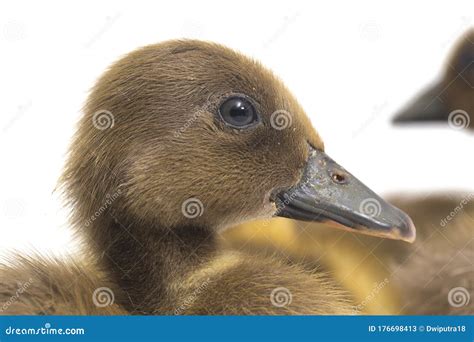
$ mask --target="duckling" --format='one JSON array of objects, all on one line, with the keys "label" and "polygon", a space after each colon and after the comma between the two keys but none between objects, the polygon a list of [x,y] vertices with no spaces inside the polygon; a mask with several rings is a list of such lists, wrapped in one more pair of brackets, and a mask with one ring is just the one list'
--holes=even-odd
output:
[{"label": "duckling", "polygon": [[396,254],[406,254],[404,258],[392,264],[391,271],[394,285],[401,297],[401,312],[408,314],[425,315],[474,315],[474,265],[472,261],[474,257],[474,193],[463,194],[437,195],[413,197],[401,196],[393,199],[393,203],[399,206],[412,216],[418,228],[420,239],[403,253],[400,248]]},{"label": "duckling", "polygon": [[[131,314],[349,314],[355,312],[349,296],[328,276],[320,272],[310,272],[297,265],[289,265],[275,258],[250,256],[245,253],[220,248],[220,234],[231,226],[252,220],[277,216],[309,221],[327,221],[338,227],[352,231],[411,242],[415,239],[415,227],[407,215],[384,201],[327,155],[321,138],[313,128],[302,108],[281,81],[259,63],[221,45],[193,40],[180,40],[151,45],[134,51],[115,63],[96,83],[87,102],[71,147],[64,173],[60,181],[67,200],[72,209],[72,223],[77,232],[84,235],[88,246],[115,291],[115,303]],[[32,274],[32,284],[52,281],[35,276],[37,263],[23,264],[19,267],[8,267],[0,272],[0,286],[8,296],[11,281]],[[101,282],[101,278],[84,284],[69,302],[83,302],[83,307],[92,305],[89,298]],[[27,289],[22,297],[32,306],[41,306],[44,297]],[[375,214],[361,210],[361,203],[368,200],[377,201],[381,210]],[[63,284],[53,279],[57,287],[82,280],[72,273],[63,279]],[[57,314],[65,304],[63,298],[56,298]],[[81,271],[89,275],[87,266]]]},{"label": "duckling", "polygon": [[[473,220],[472,193],[459,198],[450,200],[451,204],[447,205],[446,199],[433,201],[417,198],[410,200],[406,198],[399,200],[398,204],[405,208],[414,217],[420,232],[420,238],[410,253],[411,257],[401,264],[395,264],[394,271],[397,275],[395,285],[402,290],[402,304],[404,312],[411,314],[474,314],[474,303],[470,298],[474,296],[472,253],[473,249],[472,242],[474,227]],[[393,121],[397,123],[422,123],[439,121],[446,122],[455,129],[474,129],[474,29],[470,28],[460,39],[447,62],[443,77],[426,91],[417,97],[411,104],[396,115]]]},{"label": "duckling", "polygon": [[465,128],[474,129],[474,28],[472,28],[460,38],[446,64],[444,72],[442,77],[426,90],[415,98],[407,107],[403,109],[394,117],[393,122],[399,124],[409,123],[434,122],[448,122],[453,128]]},{"label": "duckling", "polygon": [[461,216],[452,222],[450,227],[442,237],[436,236],[425,243],[422,248],[418,248],[412,252],[412,257],[403,265],[396,267],[396,275],[394,284],[400,289],[404,289],[400,293],[402,297],[403,312],[410,314],[423,315],[474,315],[474,282],[473,278],[474,272],[474,267],[472,263],[474,256],[473,229],[472,218],[465,215]]}]

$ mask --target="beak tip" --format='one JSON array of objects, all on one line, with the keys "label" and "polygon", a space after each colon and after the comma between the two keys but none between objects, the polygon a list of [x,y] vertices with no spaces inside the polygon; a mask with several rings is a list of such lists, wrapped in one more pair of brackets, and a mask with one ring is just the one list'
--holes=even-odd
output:
[{"label": "beak tip", "polygon": [[416,229],[414,224],[412,220],[408,215],[404,214],[404,221],[403,219],[404,224],[403,227],[399,228],[399,239],[403,241],[405,241],[409,243],[414,243],[416,239]]},{"label": "beak tip", "polygon": [[410,235],[405,235],[400,238],[400,240],[410,243],[414,243],[416,239],[416,233],[414,233]]}]

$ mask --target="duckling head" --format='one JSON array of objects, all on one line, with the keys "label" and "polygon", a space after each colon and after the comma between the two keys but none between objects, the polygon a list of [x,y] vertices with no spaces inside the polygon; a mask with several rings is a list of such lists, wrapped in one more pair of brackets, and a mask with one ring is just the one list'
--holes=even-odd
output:
[{"label": "duckling head", "polygon": [[113,219],[128,226],[180,228],[192,226],[209,228],[216,231],[247,220],[280,216],[312,221],[331,221],[352,230],[385,237],[413,241],[415,234],[413,224],[407,215],[384,201],[325,154],[322,140],[312,126],[303,109],[279,79],[257,62],[220,45],[198,41],[186,40],[167,42],[142,48],[129,54],[117,62],[99,79],[90,96],[73,142],[63,180],[67,194],[75,209],[78,226],[83,227],[85,222],[94,230],[100,229],[90,221]]},{"label": "duckling head", "polygon": [[393,122],[397,124],[424,123],[435,122],[442,123],[448,123],[452,128],[459,129],[469,128],[474,130],[474,28],[472,28],[460,38],[447,61],[444,72],[441,78],[412,100],[408,105],[395,115]]}]

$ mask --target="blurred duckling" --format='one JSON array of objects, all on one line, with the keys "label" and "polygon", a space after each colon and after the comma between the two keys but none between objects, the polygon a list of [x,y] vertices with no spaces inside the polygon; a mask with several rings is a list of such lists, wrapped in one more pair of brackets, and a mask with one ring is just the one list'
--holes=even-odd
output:
[{"label": "blurred duckling", "polygon": [[408,106],[404,108],[394,117],[393,122],[397,124],[440,122],[449,123],[450,126],[458,129],[465,128],[474,129],[474,28],[472,28],[460,38],[447,61],[441,78],[413,100]]},{"label": "blurred duckling", "polygon": [[410,248],[403,248],[405,257],[397,262],[392,264],[391,271],[393,278],[393,284],[401,295],[401,312],[409,314],[426,315],[470,315],[474,314],[474,242],[474,193],[462,193],[431,194],[427,196],[412,196],[404,195],[391,201],[411,214],[420,229],[416,243]]},{"label": "blurred duckling", "polygon": [[[328,274],[296,265],[290,265],[279,259],[221,248],[220,235],[226,228],[251,220],[282,216],[308,221],[327,221],[351,231],[412,242],[415,237],[414,225],[407,215],[384,201],[325,154],[322,140],[296,100],[278,78],[260,64],[218,44],[187,40],[165,42],[136,50],[115,63],[98,81],[91,93],[70,150],[70,154],[61,182],[72,210],[74,229],[86,238],[87,253],[93,254],[105,277],[90,277],[67,298],[54,296],[40,291],[45,287],[65,288],[82,279],[76,272],[58,272],[57,268],[67,267],[53,258],[24,261],[16,260],[15,266],[4,266],[0,274],[0,292],[2,301],[12,296],[13,286],[20,279],[31,279],[31,285],[9,308],[18,314],[18,304],[27,312],[41,311],[48,302],[46,313],[71,313],[70,303],[80,303],[85,309],[75,313],[96,312],[93,294],[105,281],[114,293],[115,303],[130,313],[147,314],[349,314],[357,312],[349,296]],[[359,211],[361,202],[369,197],[382,207],[376,216]],[[86,275],[96,270],[85,265],[80,271]],[[63,274],[60,280],[54,273]]]},{"label": "blurred duckling", "polygon": [[[474,313],[474,265],[472,261],[474,256],[474,195],[470,193],[464,195],[454,194],[444,194],[437,201],[420,197],[411,198],[404,196],[395,202],[411,214],[418,227],[418,241],[413,247],[407,260],[394,268],[397,278],[396,284],[401,291],[404,311],[413,314],[454,314],[465,315]],[[395,116],[394,123],[415,123],[446,122],[455,129],[474,129],[474,29],[470,29],[460,39],[447,62],[442,78]]]}]

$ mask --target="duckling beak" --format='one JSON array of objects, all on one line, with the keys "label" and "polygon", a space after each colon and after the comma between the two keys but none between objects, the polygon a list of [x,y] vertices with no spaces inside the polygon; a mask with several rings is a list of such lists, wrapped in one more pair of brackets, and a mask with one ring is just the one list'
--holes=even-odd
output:
[{"label": "duckling beak", "polygon": [[311,149],[311,153],[301,179],[299,183],[290,189],[275,194],[274,198],[277,208],[276,216],[285,217],[305,221],[315,221],[332,223],[337,227],[375,236],[412,242],[415,240],[416,232],[412,220],[402,211],[386,202],[329,157],[322,151]]},{"label": "duckling beak", "polygon": [[443,92],[443,85],[440,83],[436,83],[415,97],[408,105],[395,115],[392,121],[395,124],[407,124],[433,122],[448,122],[448,117],[449,111],[446,105],[440,97]]}]

